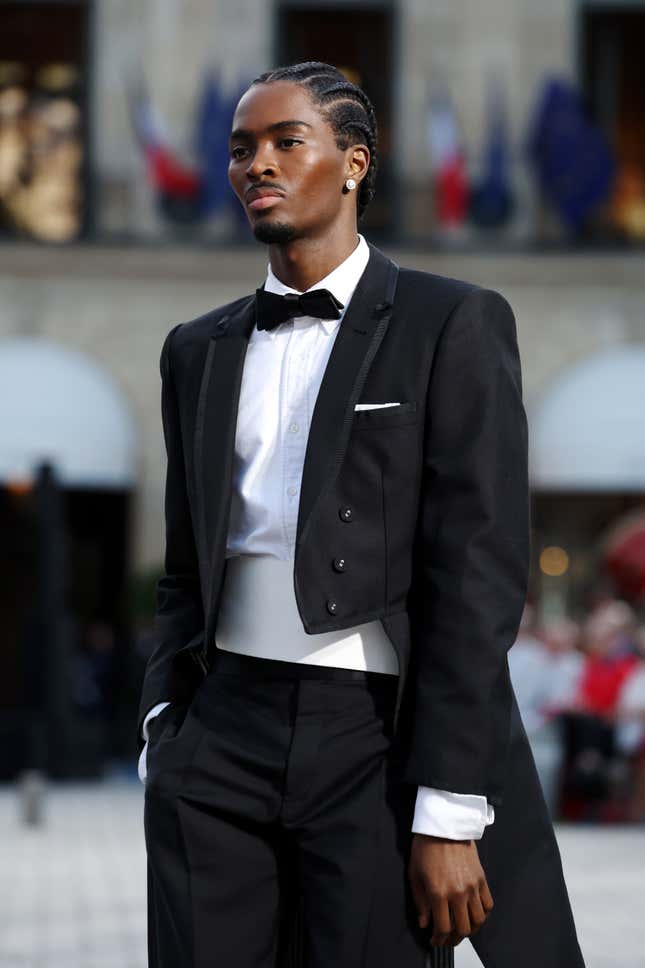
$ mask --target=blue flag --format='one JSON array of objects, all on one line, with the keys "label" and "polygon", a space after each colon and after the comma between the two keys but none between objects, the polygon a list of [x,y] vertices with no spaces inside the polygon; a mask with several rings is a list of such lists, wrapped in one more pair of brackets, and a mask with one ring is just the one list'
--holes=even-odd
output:
[{"label": "blue flag", "polygon": [[199,161],[201,176],[201,187],[200,208],[202,215],[206,217],[217,212],[226,204],[230,190],[227,174],[228,160],[228,139],[230,132],[230,105],[222,91],[221,81],[214,70],[210,69],[205,76],[197,114],[195,134],[195,148]]},{"label": "blue flag", "polygon": [[505,95],[505,89],[501,83],[492,77],[487,87],[488,99],[486,137],[484,156],[483,173],[481,179],[471,187],[470,208],[470,216],[475,223],[486,228],[498,228],[507,222],[514,208],[514,203],[509,170],[510,153]]},{"label": "blue flag", "polygon": [[616,163],[606,139],[598,127],[588,118],[578,93],[567,81],[552,77],[545,82],[527,138],[526,152],[533,165],[540,188],[545,198],[555,207],[566,226],[574,232],[579,232],[589,216],[611,193],[616,167]]}]

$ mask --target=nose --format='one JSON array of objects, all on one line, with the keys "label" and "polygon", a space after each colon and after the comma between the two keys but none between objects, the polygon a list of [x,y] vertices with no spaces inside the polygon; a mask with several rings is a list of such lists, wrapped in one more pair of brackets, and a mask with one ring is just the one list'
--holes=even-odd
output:
[{"label": "nose", "polygon": [[272,145],[268,144],[263,145],[258,144],[255,152],[251,158],[246,169],[246,173],[249,180],[254,180],[262,175],[275,176],[278,169]]}]

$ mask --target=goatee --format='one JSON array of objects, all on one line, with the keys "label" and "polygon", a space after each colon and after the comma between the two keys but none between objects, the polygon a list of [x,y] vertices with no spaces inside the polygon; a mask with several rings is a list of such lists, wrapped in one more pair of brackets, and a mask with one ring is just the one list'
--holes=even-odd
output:
[{"label": "goatee", "polygon": [[295,238],[296,232],[295,228],[292,224],[266,220],[261,220],[256,223],[253,229],[254,236],[258,241],[269,244],[284,244],[289,242]]}]

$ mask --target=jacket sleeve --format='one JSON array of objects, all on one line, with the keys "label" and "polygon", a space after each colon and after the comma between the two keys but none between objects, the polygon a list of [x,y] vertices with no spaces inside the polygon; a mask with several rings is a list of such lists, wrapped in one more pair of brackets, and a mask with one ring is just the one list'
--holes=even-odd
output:
[{"label": "jacket sleeve", "polygon": [[138,742],[142,745],[142,725],[146,714],[156,703],[167,700],[182,701],[190,696],[201,676],[198,668],[186,650],[179,656],[179,650],[204,633],[204,617],[198,563],[186,483],[186,475],[177,398],[171,363],[172,337],[181,324],[177,324],[167,335],[160,354],[162,424],[167,460],[164,506],[165,522],[164,573],[157,583],[154,625],[156,645],[147,662],[140,701],[137,728]]},{"label": "jacket sleeve", "polygon": [[438,339],[427,392],[422,477],[409,604],[412,640],[413,708],[404,777],[413,784],[487,797],[494,806],[502,802],[513,693],[506,654],[516,638],[527,591],[530,556],[530,516],[528,474],[528,425],[522,398],[522,379],[514,314],[505,297],[493,290],[473,286],[449,314]]}]

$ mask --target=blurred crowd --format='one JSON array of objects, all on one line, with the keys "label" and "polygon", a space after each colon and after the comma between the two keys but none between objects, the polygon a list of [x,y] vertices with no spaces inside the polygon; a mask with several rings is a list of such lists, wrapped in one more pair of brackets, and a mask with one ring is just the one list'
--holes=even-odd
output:
[{"label": "blurred crowd", "polygon": [[532,605],[525,607],[518,637],[509,654],[509,667],[522,718],[533,752],[545,797],[553,818],[607,822],[645,822],[645,628],[630,605],[620,599],[599,602],[581,622],[565,618],[538,623]]}]

